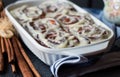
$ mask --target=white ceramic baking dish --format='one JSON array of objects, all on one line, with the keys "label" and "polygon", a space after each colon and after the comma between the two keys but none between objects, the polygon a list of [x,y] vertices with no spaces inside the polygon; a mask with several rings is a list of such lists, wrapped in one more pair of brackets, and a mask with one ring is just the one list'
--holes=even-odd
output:
[{"label": "white ceramic baking dish", "polygon": [[[98,43],[85,46],[77,47],[69,48],[57,49],[53,49],[47,48],[42,46],[32,38],[29,34],[16,20],[11,14],[10,12],[11,10],[21,6],[25,4],[28,5],[38,5],[42,2],[47,0],[28,0],[30,1],[24,0],[26,1],[19,1],[9,5],[5,8],[5,11],[7,15],[10,20],[14,25],[14,26],[20,35],[20,36],[29,49],[41,60],[48,65],[52,65],[55,61],[65,56],[69,56],[82,55],[90,55],[92,54],[104,52],[103,50],[106,50],[111,44],[110,45],[112,38],[113,40],[114,35],[113,31],[108,27],[96,18],[95,17],[91,15],[91,16],[95,21],[97,23],[109,30],[111,33],[110,37],[107,39]],[[87,13],[87,12],[78,6],[71,2],[66,0],[63,0],[65,2],[67,2],[73,5],[78,11],[83,13]],[[62,1],[62,0],[59,0],[61,1]]]}]

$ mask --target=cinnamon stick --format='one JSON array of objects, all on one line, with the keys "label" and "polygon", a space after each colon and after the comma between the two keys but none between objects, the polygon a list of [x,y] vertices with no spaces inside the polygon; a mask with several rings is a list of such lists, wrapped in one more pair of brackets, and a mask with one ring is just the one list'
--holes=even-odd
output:
[{"label": "cinnamon stick", "polygon": [[2,52],[0,50],[0,71],[3,71],[4,69],[4,60]]},{"label": "cinnamon stick", "polygon": [[9,63],[12,62],[11,55],[10,51],[11,53],[10,49],[7,38],[4,38],[6,49],[6,50],[8,57],[8,61]]},{"label": "cinnamon stick", "polygon": [[1,40],[1,49],[2,53],[5,53],[5,45],[4,40],[1,36],[0,42]]},{"label": "cinnamon stick", "polygon": [[7,39],[10,50],[10,61],[13,62],[15,61],[14,54],[13,47],[11,43],[10,39]]},{"label": "cinnamon stick", "polygon": [[13,45],[15,52],[14,50],[15,53],[17,62],[21,72],[23,76],[24,77],[33,77],[33,75],[29,67],[23,57],[19,50],[16,42],[15,43],[15,38],[13,37],[12,39]]},{"label": "cinnamon stick", "polygon": [[13,47],[11,43],[10,39],[7,39],[10,49],[10,58],[12,63],[11,64],[12,72],[15,73],[16,71],[15,64],[14,63],[15,59],[14,54]]},{"label": "cinnamon stick", "polygon": [[28,64],[35,76],[36,77],[41,77],[37,70],[35,68],[31,61],[25,52],[21,44],[17,38],[15,37],[17,43],[20,51],[21,51],[22,54]]},{"label": "cinnamon stick", "polygon": [[[0,71],[3,71],[4,69],[4,60],[3,55],[1,49],[0,52]],[[0,38],[1,38],[1,37],[0,36]]]}]

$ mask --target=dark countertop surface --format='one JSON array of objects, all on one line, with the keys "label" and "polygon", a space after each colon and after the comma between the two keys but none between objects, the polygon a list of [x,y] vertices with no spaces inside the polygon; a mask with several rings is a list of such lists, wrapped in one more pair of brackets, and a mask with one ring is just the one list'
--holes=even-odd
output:
[{"label": "dark countertop surface", "polygon": [[[42,76],[43,77],[53,77],[51,72],[50,71],[49,67],[50,68],[49,66],[45,64],[40,60],[33,54],[32,53],[24,44],[21,40],[21,44],[22,43],[25,50],[28,55],[36,68]],[[120,66],[114,66],[116,67],[112,67],[107,69],[102,70],[87,74],[83,76],[80,77],[120,77]],[[13,74],[11,71],[10,65],[7,66],[9,67],[6,67],[6,71],[4,73],[0,73],[0,77],[22,77],[21,73],[19,72],[16,73],[18,74]],[[6,5],[11,3],[15,1],[16,0],[3,0],[4,4]],[[4,65],[6,66],[8,65]]]}]

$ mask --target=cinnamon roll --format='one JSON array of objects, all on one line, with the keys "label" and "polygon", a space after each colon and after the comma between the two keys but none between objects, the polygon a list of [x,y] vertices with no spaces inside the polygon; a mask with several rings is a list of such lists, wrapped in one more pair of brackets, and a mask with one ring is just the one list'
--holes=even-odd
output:
[{"label": "cinnamon roll", "polygon": [[32,18],[34,20],[35,19],[44,18],[45,16],[45,12],[44,14],[43,10],[36,6],[31,6],[29,7],[25,7],[27,8],[23,9],[23,13],[29,18]]},{"label": "cinnamon roll", "polygon": [[104,28],[96,23],[89,14],[81,13],[77,12],[77,10],[70,4],[65,2],[53,1],[46,1],[37,6],[32,6],[24,5],[11,11],[12,14],[18,21],[30,34],[33,38],[43,46],[50,48],[64,48],[80,46],[84,46],[90,44],[96,43],[103,40],[108,38],[110,35],[111,34],[110,31],[105,28]]},{"label": "cinnamon roll", "polygon": [[23,26],[26,27],[27,27],[28,31],[37,41],[42,42],[42,44],[44,44],[46,46],[51,48],[52,46],[52,48],[59,47],[65,47],[65,45],[66,47],[65,42],[67,39],[64,38],[67,37],[69,34],[66,33],[62,31],[62,30],[59,23],[54,19],[52,18],[43,18],[45,19],[34,20],[36,21],[29,22],[25,25]]},{"label": "cinnamon roll", "polygon": [[11,10],[11,15],[12,13],[13,17],[15,17],[17,21],[21,24],[30,20],[28,18],[23,12],[23,11],[27,6],[28,5],[23,5],[25,6],[22,6],[13,10],[12,12]]},{"label": "cinnamon roll", "polygon": [[61,23],[63,28],[66,32],[70,32],[70,28],[78,24],[79,20],[77,17],[69,15],[61,15],[55,18]]},{"label": "cinnamon roll", "polygon": [[46,1],[48,2],[44,2],[38,6],[42,9],[43,9],[46,14],[46,17],[54,17],[58,15],[59,14],[66,14],[70,11],[76,11],[76,9],[71,5],[65,2],[61,2],[63,3],[56,1]]},{"label": "cinnamon roll", "polygon": [[14,17],[18,20],[20,24],[26,23],[26,22],[34,20],[41,18],[44,18],[45,16],[45,14],[42,9],[41,9],[36,6],[29,6],[25,5],[12,11],[11,12]]}]

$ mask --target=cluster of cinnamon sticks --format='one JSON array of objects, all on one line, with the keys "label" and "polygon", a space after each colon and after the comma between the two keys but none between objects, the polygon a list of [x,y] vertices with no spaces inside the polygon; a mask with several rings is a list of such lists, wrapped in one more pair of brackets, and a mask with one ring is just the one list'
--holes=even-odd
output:
[{"label": "cluster of cinnamon sticks", "polygon": [[35,77],[33,76],[37,77],[41,77],[37,70],[35,68],[31,61],[25,52],[20,42],[16,36],[14,36],[10,39],[0,37],[0,45],[1,43],[0,48],[1,48],[0,55],[0,71],[3,71],[4,69],[4,58],[3,54],[6,53],[7,53],[8,59],[8,63],[11,64],[12,72],[15,73],[17,71],[16,68],[15,62],[17,62],[18,65],[21,72],[23,76],[24,77]]},{"label": "cluster of cinnamon sticks", "polygon": [[[6,54],[7,54],[8,59],[8,63],[11,65],[12,71],[13,73],[17,72],[17,70],[16,66],[18,66],[23,76],[24,77],[41,77],[39,73],[35,68],[31,61],[25,52],[17,36],[14,35],[14,36],[10,38],[6,38],[0,37],[0,72],[4,71],[5,70],[4,67],[5,66],[4,63],[6,56],[3,55]],[[1,17],[3,18],[7,16],[5,14],[3,8],[2,0],[0,0],[0,17]]]}]

